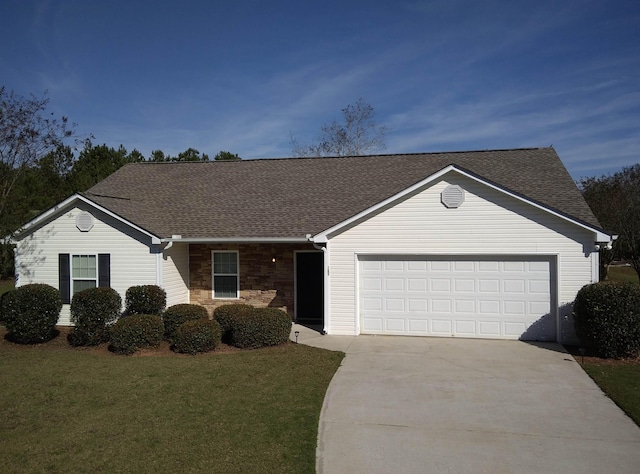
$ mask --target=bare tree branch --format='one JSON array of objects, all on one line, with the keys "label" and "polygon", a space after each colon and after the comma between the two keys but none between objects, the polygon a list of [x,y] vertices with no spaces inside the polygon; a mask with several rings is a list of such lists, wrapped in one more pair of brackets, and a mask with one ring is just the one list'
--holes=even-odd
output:
[{"label": "bare tree branch", "polygon": [[0,216],[2,214],[16,182],[20,176],[26,169],[35,165],[45,155],[63,147],[66,140],[74,136],[73,131],[75,124],[70,124],[67,117],[62,117],[58,119],[48,117],[44,114],[49,102],[46,93],[40,98],[33,96],[26,98],[18,96],[13,93],[7,93],[4,87],[0,87]]},{"label": "bare tree branch", "polygon": [[385,133],[389,130],[383,125],[379,125],[374,121],[375,109],[360,98],[354,103],[342,109],[343,122],[334,121],[321,126],[321,132],[317,142],[307,145],[301,143],[290,133],[290,140],[292,147],[292,155],[298,157],[323,156],[356,156],[383,150],[386,148],[385,141]]}]

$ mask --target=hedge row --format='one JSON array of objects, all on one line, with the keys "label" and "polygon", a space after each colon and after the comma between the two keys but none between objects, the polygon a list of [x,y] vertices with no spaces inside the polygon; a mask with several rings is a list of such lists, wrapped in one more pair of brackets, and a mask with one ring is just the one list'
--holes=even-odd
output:
[{"label": "hedge row", "polygon": [[223,305],[215,309],[213,315],[215,320],[219,322],[222,332],[222,340],[236,347],[250,349],[283,344],[289,340],[292,322],[288,314],[284,311],[273,308],[257,308],[242,304]]},{"label": "hedge row", "polygon": [[[76,346],[95,345],[110,341],[112,350],[121,354],[130,354],[141,348],[157,346],[163,339],[170,341],[175,351],[192,354],[213,350],[223,341],[240,348],[256,348],[281,344],[288,341],[292,322],[286,312],[272,308],[257,308],[243,304],[232,304],[219,307],[214,311],[214,320],[209,320],[206,308],[191,304],[179,304],[164,310],[166,303],[166,293],[156,285],[144,285],[129,288],[126,293],[125,315],[121,317],[122,299],[114,289],[105,287],[88,289],[74,294],[70,309],[74,327],[68,337],[69,343]],[[56,335],[55,327],[62,305],[59,291],[51,286],[42,284],[32,284],[20,287],[4,294],[0,301],[0,316],[8,330],[8,337],[15,342],[29,344],[47,341]]]}]

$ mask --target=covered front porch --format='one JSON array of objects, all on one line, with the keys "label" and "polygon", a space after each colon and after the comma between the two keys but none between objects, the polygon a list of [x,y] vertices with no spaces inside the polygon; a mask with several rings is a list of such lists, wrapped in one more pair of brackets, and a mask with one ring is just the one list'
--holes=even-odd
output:
[{"label": "covered front porch", "polygon": [[259,307],[272,307],[284,310],[297,322],[321,326],[323,322],[324,305],[323,282],[324,254],[310,243],[190,243],[189,248],[189,295],[191,303],[203,305],[211,312],[218,306],[233,303],[244,303]]}]

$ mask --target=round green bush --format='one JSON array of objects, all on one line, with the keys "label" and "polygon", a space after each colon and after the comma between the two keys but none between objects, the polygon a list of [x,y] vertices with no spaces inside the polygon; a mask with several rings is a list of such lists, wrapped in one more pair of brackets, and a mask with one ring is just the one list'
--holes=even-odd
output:
[{"label": "round green bush", "polygon": [[189,320],[180,325],[175,332],[174,343],[174,350],[181,353],[194,354],[213,350],[220,344],[221,338],[221,331],[220,326],[217,321],[206,319],[199,319],[197,320]]},{"label": "round green bush", "polygon": [[208,313],[205,307],[195,304],[179,304],[169,307],[162,315],[165,331],[165,338],[172,342],[177,328],[186,321],[202,319],[208,319]]},{"label": "round green bush", "polygon": [[140,285],[128,288],[125,295],[126,314],[151,314],[160,315],[166,307],[166,294],[165,290],[156,285]]},{"label": "round green bush", "polygon": [[53,338],[56,334],[55,326],[58,320],[62,305],[60,293],[56,288],[45,284],[28,284],[17,288],[8,292],[2,301],[3,321],[8,331],[8,336],[12,341],[23,344],[30,344],[44,342]]},{"label": "round green bush", "polygon": [[243,318],[249,316],[254,313],[255,307],[245,304],[235,303],[237,304],[229,304],[220,306],[214,309],[213,314],[213,318],[220,324],[222,336],[222,341],[228,344],[233,342],[231,340],[232,335],[231,333],[234,326],[234,321],[239,318]]},{"label": "round green bush", "polygon": [[4,306],[4,301],[7,296],[10,292],[10,291],[1,294],[0,297],[0,324],[2,324],[4,319],[3,320]]},{"label": "round green bush", "polygon": [[574,303],[573,314],[576,333],[581,343],[601,357],[612,358],[635,357],[640,355],[640,285],[627,282],[603,282],[584,286],[578,293]]},{"label": "round green bush", "polygon": [[74,294],[70,307],[71,319],[75,326],[68,336],[69,344],[76,346],[87,346],[100,344],[109,340],[108,325],[116,321],[120,315],[122,307],[122,300],[117,291],[109,287],[99,287],[84,290]]},{"label": "round green bush", "polygon": [[292,322],[290,316],[284,311],[274,308],[255,308],[249,316],[236,318],[232,323],[231,336],[231,344],[240,348],[253,349],[268,346],[272,346],[282,344],[289,341]]},{"label": "round green bush", "polygon": [[163,339],[164,329],[161,317],[157,315],[139,314],[122,317],[114,324],[109,329],[110,332],[111,348],[114,352],[121,354],[131,354],[140,349],[148,347],[157,347]]}]

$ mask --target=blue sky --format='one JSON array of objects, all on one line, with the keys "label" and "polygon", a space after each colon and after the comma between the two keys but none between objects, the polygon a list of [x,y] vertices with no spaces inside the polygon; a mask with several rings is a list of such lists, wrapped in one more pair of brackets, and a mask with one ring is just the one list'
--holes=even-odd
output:
[{"label": "blue sky", "polygon": [[147,157],[154,148],[173,155],[191,146],[212,156],[224,149],[246,158],[283,157],[291,155],[290,134],[307,143],[317,137],[322,124],[341,117],[339,110],[361,97],[375,108],[377,121],[389,127],[386,152],[393,153],[554,146],[573,177],[598,176],[640,162],[640,2],[621,0],[583,1],[372,0],[362,1],[182,1],[3,0],[0,6],[0,84],[20,95],[49,93],[50,110],[77,123],[77,132],[95,135],[94,143],[138,149]]}]

